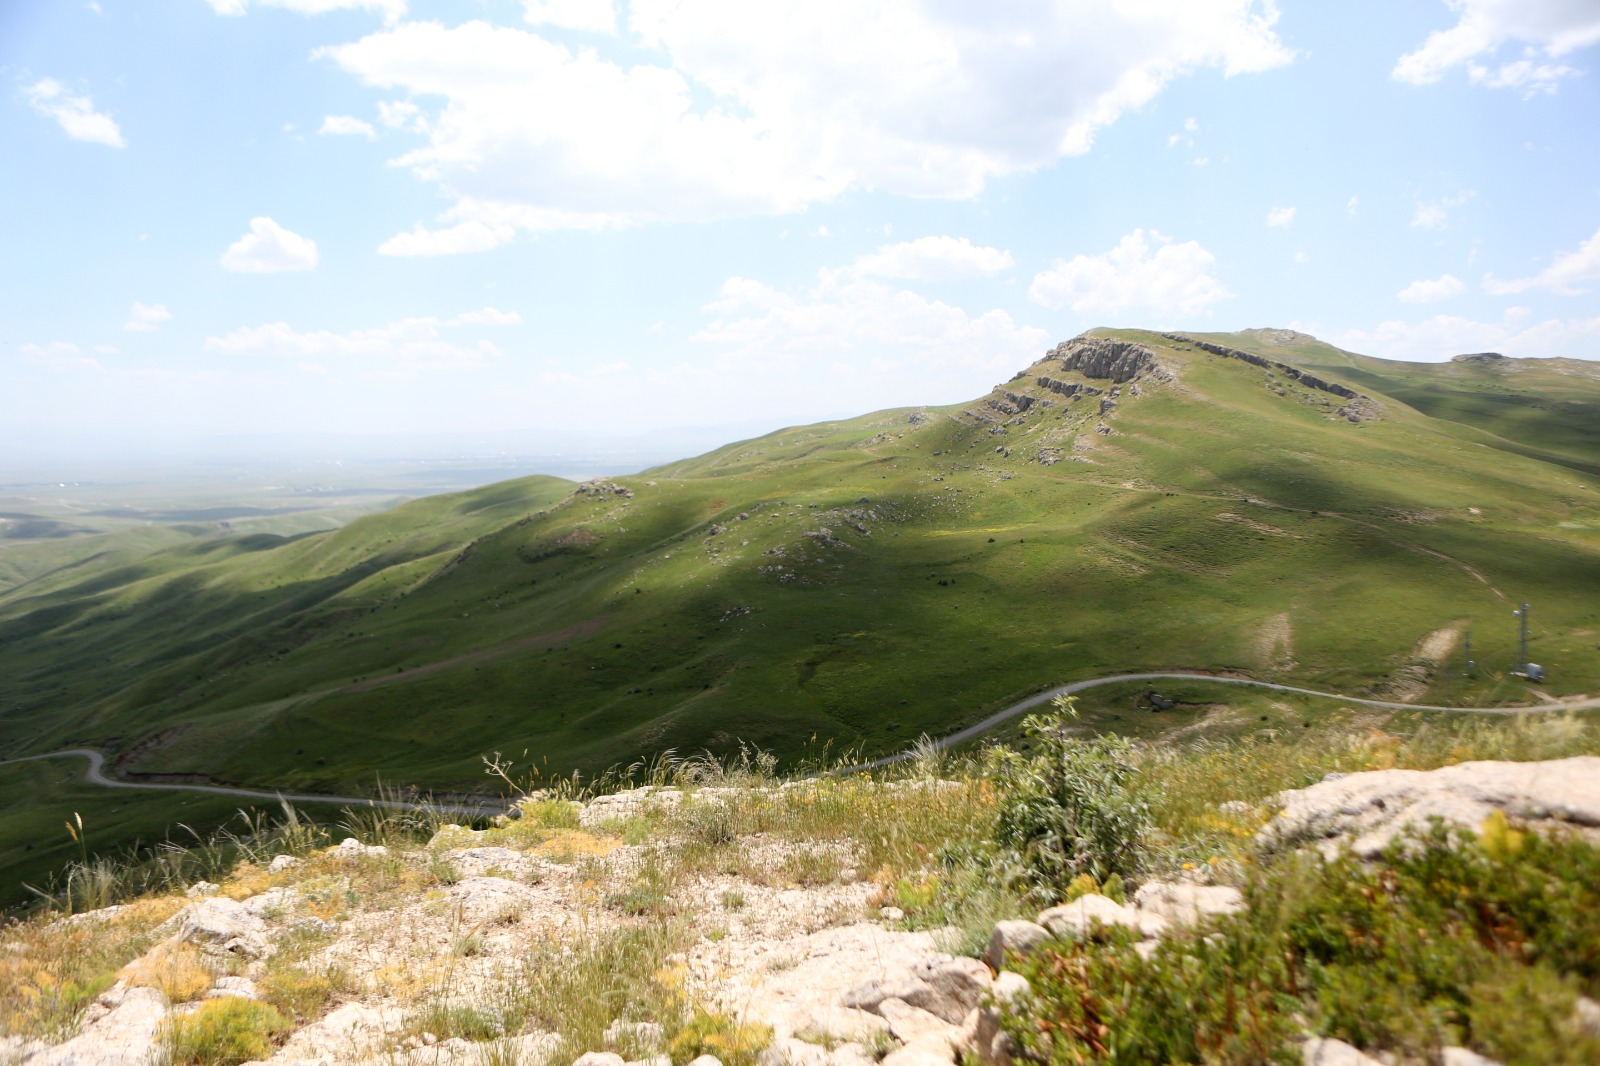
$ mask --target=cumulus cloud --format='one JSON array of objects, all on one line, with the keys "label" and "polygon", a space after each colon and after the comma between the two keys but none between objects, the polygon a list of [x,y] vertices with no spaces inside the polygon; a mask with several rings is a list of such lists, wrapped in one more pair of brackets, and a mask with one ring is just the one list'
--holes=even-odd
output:
[{"label": "cumulus cloud", "polygon": [[377,359],[383,369],[411,371],[479,366],[504,355],[499,347],[486,339],[467,344],[447,337],[445,332],[462,326],[514,324],[521,321],[518,315],[486,308],[448,320],[431,316],[406,318],[377,327],[340,332],[323,330],[299,331],[283,321],[239,328],[222,336],[206,338],[205,351],[231,357],[263,356],[291,360],[313,369],[326,359]]},{"label": "cumulus cloud", "polygon": [[[733,276],[723,284],[718,298],[704,308],[711,320],[691,339],[724,349],[715,368],[723,372],[748,368],[785,393],[788,400],[834,409],[842,388],[884,392],[894,380],[909,402],[954,402],[974,394],[1032,361],[1049,343],[1046,331],[1018,324],[1003,309],[971,314],[966,309],[842,269],[823,269],[816,285],[800,293],[786,292],[756,280]],[[911,395],[904,392],[906,380],[915,382]]]},{"label": "cumulus cloud", "polygon": [[251,219],[250,230],[224,252],[220,260],[222,266],[230,272],[251,273],[271,273],[313,270],[319,261],[315,241],[285,229],[268,216]]},{"label": "cumulus cloud", "polygon": [[[1520,89],[1525,96],[1555,92],[1561,81],[1580,72],[1564,64],[1539,61],[1539,55],[1553,60],[1600,41],[1600,8],[1584,0],[1450,0],[1450,6],[1460,13],[1456,25],[1430,34],[1419,48],[1400,57],[1391,73],[1395,79],[1417,85],[1434,83],[1457,66],[1464,66],[1472,82],[1494,88]],[[1523,45],[1524,58],[1496,65],[1496,54],[1508,43]]]},{"label": "cumulus cloud", "polygon": [[1546,289],[1562,295],[1581,295],[1587,292],[1579,283],[1600,280],[1600,228],[1575,251],[1558,255],[1549,267],[1534,276],[1504,281],[1500,281],[1487,274],[1483,281],[1484,291],[1496,295],[1513,294],[1536,288]]},{"label": "cumulus cloud", "polygon": [[611,0],[524,0],[525,21],[535,25],[552,25],[567,29],[610,34],[615,33],[617,28],[616,16]]},{"label": "cumulus cloud", "polygon": [[850,269],[858,276],[936,282],[995,275],[1015,265],[1010,252],[991,247],[973,245],[970,239],[947,236],[929,236],[910,241],[882,246],[873,253],[860,257]]},{"label": "cumulus cloud", "polygon": [[330,115],[325,117],[318,131],[321,135],[363,136],[370,140],[376,139],[377,134],[375,129],[369,122],[347,115]]},{"label": "cumulus cloud", "polygon": [[152,332],[158,330],[162,324],[172,319],[173,315],[164,305],[158,304],[149,305],[134,301],[128,320],[122,325],[124,330],[136,332]]},{"label": "cumulus cloud", "polygon": [[1266,219],[1268,226],[1281,228],[1289,226],[1294,220],[1297,209],[1292,207],[1276,207],[1269,210]]},{"label": "cumulus cloud", "polygon": [[[1156,97],[1175,79],[1205,68],[1236,75],[1281,66],[1293,58],[1274,33],[1277,9],[1266,0],[1145,0],[1112,6],[1090,0],[1021,0],[997,10],[899,0],[864,6],[844,0],[783,0],[757,5],[729,0],[635,0],[623,39],[575,50],[530,30],[472,21],[453,26],[413,21],[319,53],[362,82],[422,106],[415,125],[425,142],[393,160],[454,201],[443,217],[390,240],[389,254],[442,254],[493,247],[529,230],[613,227],[797,211],[857,188],[932,199],[974,197],[992,177],[1035,170],[1091,148],[1097,132]],[[551,18],[559,5],[541,2],[528,8]]]},{"label": "cumulus cloud", "polygon": [[1195,241],[1180,243],[1154,230],[1135,229],[1108,252],[1094,256],[1079,255],[1069,260],[1057,259],[1050,269],[1035,276],[1028,292],[1033,300],[1054,311],[1068,306],[1080,314],[1119,314],[1136,308],[1159,314],[1197,314],[1231,295],[1214,274],[1215,256]]},{"label": "cumulus cloud", "polygon": [[1441,361],[1457,354],[1494,350],[1510,356],[1527,357],[1561,356],[1592,359],[1600,354],[1600,317],[1581,319],[1551,319],[1525,326],[1521,309],[1511,309],[1500,323],[1483,322],[1459,316],[1437,315],[1417,323],[1389,320],[1369,331],[1349,330],[1325,338],[1344,349],[1389,358],[1425,361]]},{"label": "cumulus cloud", "polygon": [[1427,229],[1442,229],[1446,227],[1450,211],[1464,205],[1476,195],[1475,191],[1469,190],[1437,200],[1419,203],[1411,220],[1412,227]]},{"label": "cumulus cloud", "polygon": [[92,98],[87,95],[72,95],[65,85],[55,79],[46,77],[25,88],[24,95],[36,112],[57,122],[71,139],[119,148],[127,147],[118,125],[111,117],[95,110]]},{"label": "cumulus cloud", "polygon": [[407,8],[406,0],[207,0],[218,15],[243,16],[250,6],[282,8],[305,15],[317,15],[339,10],[351,9],[377,12],[381,14],[386,25],[392,25],[405,15]]},{"label": "cumulus cloud", "polygon": [[1439,278],[1431,280],[1424,279],[1416,280],[1396,294],[1401,301],[1412,303],[1422,303],[1435,302],[1453,297],[1464,291],[1465,285],[1461,280],[1447,272]]}]

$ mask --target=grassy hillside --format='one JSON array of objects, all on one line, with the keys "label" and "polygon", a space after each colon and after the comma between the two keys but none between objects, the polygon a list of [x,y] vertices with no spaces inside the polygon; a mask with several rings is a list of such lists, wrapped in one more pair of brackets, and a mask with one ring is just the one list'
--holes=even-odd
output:
[{"label": "grassy hillside", "polygon": [[[124,753],[119,770],[307,790],[368,789],[377,776],[444,790],[480,787],[482,754],[498,751],[557,769],[594,769],[668,747],[726,749],[743,738],[789,754],[828,741],[880,752],[954,729],[1027,693],[1072,679],[1146,667],[1233,671],[1341,690],[1484,702],[1528,695],[1506,672],[1515,658],[1514,604],[1534,603],[1534,658],[1550,670],[1549,693],[1592,691],[1600,684],[1600,502],[1593,420],[1600,384],[1587,367],[1453,364],[1437,370],[1356,357],[1296,335],[1253,333],[1204,338],[1265,357],[1263,366],[1144,331],[1097,331],[1097,337],[1144,345],[1143,366],[1126,382],[1064,368],[1065,348],[971,405],[896,411],[788,430],[615,481],[580,485],[538,477],[413,502],[324,534],[219,538],[77,567],[0,596],[0,754],[25,754],[86,742]],[[1365,394],[1357,401],[1311,386],[1289,366]],[[1467,629],[1482,670],[1475,680],[1458,676]]]}]

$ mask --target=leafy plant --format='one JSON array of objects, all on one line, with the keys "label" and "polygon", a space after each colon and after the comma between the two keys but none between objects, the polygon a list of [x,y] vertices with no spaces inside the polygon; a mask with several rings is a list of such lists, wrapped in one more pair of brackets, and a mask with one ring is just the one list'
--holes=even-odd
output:
[{"label": "leafy plant", "polygon": [[[1086,874],[1102,883],[1116,876],[1135,878],[1146,863],[1143,837],[1150,824],[1150,805],[1138,788],[1138,773],[1130,740],[1109,734],[1081,740],[1073,735],[1060,714],[1028,716],[1021,726],[1029,751],[998,749],[991,754],[990,772],[1002,790],[996,824],[996,840],[1039,894],[1058,899],[1077,876]],[[1057,699],[1058,712],[1073,713],[1071,696]]]},{"label": "leafy plant", "polygon": [[173,1066],[235,1066],[239,1063],[269,1057],[275,1037],[289,1029],[290,1024],[277,1009],[266,1003],[230,996],[205,1001],[192,1012],[171,1018],[163,1031],[163,1041]]}]

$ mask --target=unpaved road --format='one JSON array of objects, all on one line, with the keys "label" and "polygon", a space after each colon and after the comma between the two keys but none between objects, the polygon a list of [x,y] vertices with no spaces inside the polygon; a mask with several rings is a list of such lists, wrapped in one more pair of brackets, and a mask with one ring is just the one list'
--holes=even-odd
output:
[{"label": "unpaved road", "polygon": [[[1600,709],[1600,698],[1552,702],[1525,707],[1469,708],[1413,704],[1361,698],[1248,679],[1177,672],[1150,672],[1113,675],[1070,683],[1036,694],[1003,709],[966,728],[932,742],[934,747],[943,750],[965,742],[1024,712],[1044,704],[1060,695],[1067,695],[1110,684],[1164,680],[1198,681],[1259,688],[1385,709],[1483,715],[1508,715]],[[440,803],[388,800],[332,795],[301,794],[204,785],[126,781],[109,778],[103,773],[104,755],[92,749],[78,748],[2,761],[1,765],[77,756],[88,760],[87,782],[104,787],[143,790],[188,792],[298,803],[326,803],[357,807],[372,806],[401,810],[431,808],[446,813],[491,817],[505,812],[509,803],[485,799],[476,802]],[[834,771],[849,772],[880,767],[912,757],[909,751]]]}]

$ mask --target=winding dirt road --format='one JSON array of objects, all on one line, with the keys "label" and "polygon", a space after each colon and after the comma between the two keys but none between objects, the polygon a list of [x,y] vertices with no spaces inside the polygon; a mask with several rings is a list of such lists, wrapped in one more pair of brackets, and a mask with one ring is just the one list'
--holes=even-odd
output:
[{"label": "winding dirt road", "polygon": [[[1146,681],[1175,680],[1244,686],[1327,699],[1374,708],[1459,714],[1508,715],[1600,709],[1600,698],[1551,702],[1527,707],[1469,708],[1401,703],[1348,696],[1250,679],[1177,672],[1152,672],[1113,675],[1070,683],[1037,694],[1009,706],[972,725],[932,742],[940,751],[965,742],[1030,709],[1046,704],[1056,696],[1073,694],[1109,684]],[[443,803],[372,799],[360,797],[292,793],[190,784],[122,781],[104,775],[104,755],[92,749],[78,748],[1,761],[0,766],[58,758],[79,757],[88,759],[87,782],[110,788],[159,791],[176,791],[298,803],[321,803],[405,810],[424,809],[486,817],[504,813],[509,804],[485,799],[479,802]],[[912,757],[908,751],[834,771],[851,772],[885,766]]]}]

